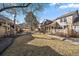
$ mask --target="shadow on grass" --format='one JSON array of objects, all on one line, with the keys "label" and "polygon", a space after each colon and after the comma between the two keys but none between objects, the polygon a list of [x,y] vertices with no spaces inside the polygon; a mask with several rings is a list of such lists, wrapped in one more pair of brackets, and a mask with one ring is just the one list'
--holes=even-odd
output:
[{"label": "shadow on grass", "polygon": [[30,34],[27,35],[25,34],[22,35],[18,35],[20,36],[15,37],[14,42],[8,47],[10,48],[8,48],[0,55],[5,56],[61,56],[61,54],[60,54],[48,46],[45,46],[41,47],[28,44],[26,44],[35,38]]},{"label": "shadow on grass", "polygon": [[25,56],[63,56],[48,46],[38,47],[39,46],[30,45],[26,45],[30,47],[27,49],[26,50],[23,54]]}]

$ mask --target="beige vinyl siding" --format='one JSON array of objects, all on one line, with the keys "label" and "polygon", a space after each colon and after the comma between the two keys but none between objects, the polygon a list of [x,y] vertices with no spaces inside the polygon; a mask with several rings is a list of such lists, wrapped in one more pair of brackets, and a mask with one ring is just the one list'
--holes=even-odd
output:
[{"label": "beige vinyl siding", "polygon": [[5,34],[5,27],[0,26],[0,37],[3,37]]}]

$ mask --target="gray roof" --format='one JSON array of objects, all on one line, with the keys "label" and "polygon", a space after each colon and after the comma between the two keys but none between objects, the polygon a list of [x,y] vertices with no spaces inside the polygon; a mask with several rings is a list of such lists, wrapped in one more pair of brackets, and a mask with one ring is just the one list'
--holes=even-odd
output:
[{"label": "gray roof", "polygon": [[56,19],[60,19],[64,17],[70,16],[76,14],[78,14],[78,10],[74,11],[67,13],[62,16],[56,18]]},{"label": "gray roof", "polygon": [[12,23],[13,25],[13,21],[7,17],[6,17],[2,15],[0,15],[0,21],[7,21],[8,23]]}]

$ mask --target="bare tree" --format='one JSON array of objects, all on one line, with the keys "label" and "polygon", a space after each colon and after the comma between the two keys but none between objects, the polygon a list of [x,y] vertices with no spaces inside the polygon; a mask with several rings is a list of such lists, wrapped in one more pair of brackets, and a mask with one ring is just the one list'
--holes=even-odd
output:
[{"label": "bare tree", "polygon": [[31,31],[32,31],[38,27],[39,21],[38,23],[36,16],[32,13],[34,12],[30,12],[26,15],[25,20],[26,22],[28,26],[29,26]]},{"label": "bare tree", "polygon": [[[16,22],[16,18],[18,14],[19,16],[20,12],[23,12],[23,14],[29,14],[27,13],[31,11],[33,14],[34,14],[40,11],[43,11],[44,10],[44,6],[47,4],[37,3],[1,3],[0,6],[0,12],[5,11],[9,13],[14,15],[14,25]],[[59,6],[59,4],[57,4],[55,5]],[[14,26],[15,28],[15,25]]]},{"label": "bare tree", "polygon": [[27,7],[32,3],[25,3],[27,4],[21,3],[23,4],[19,3],[21,4],[15,3],[4,3],[6,4],[2,3],[1,6],[3,7],[0,8],[0,12],[7,10],[5,9],[17,8],[23,8]]},{"label": "bare tree", "polygon": [[0,6],[0,12],[4,11],[12,15],[13,15],[14,23],[14,33],[16,29],[16,18],[19,12],[18,13],[18,9],[20,11],[22,10],[18,8],[26,8],[32,3],[25,3],[27,4],[23,3],[18,3],[20,4],[16,3],[1,3]]}]

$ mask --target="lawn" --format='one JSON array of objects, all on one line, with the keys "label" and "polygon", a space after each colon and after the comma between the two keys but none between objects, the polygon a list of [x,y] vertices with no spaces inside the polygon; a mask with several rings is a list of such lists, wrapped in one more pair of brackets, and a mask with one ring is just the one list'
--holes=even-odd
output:
[{"label": "lawn", "polygon": [[66,41],[62,41],[57,39],[53,39],[52,37],[52,39],[46,34],[35,34],[31,35],[27,35],[21,36],[15,39],[14,43],[1,55],[6,55],[4,56],[9,55],[14,56],[12,55],[19,56],[17,55],[25,56],[23,55],[28,56],[48,56],[52,55],[59,56],[57,55],[71,56],[76,56],[74,55],[78,56],[77,55],[79,56],[79,45],[74,45]]},{"label": "lawn", "polygon": [[74,45],[66,41],[56,40],[58,39],[47,39],[49,40],[43,39],[47,37],[47,38],[49,37],[45,34],[46,35],[43,34],[41,35],[32,35],[37,38],[37,37],[41,39],[36,39],[32,41],[31,42],[32,45],[41,46],[49,46],[50,47],[59,53],[63,55],[70,55],[68,56],[73,55],[79,55],[79,45]]},{"label": "lawn", "polygon": [[49,37],[48,38],[47,34],[34,34],[32,35],[35,39],[36,38],[48,39]]}]

